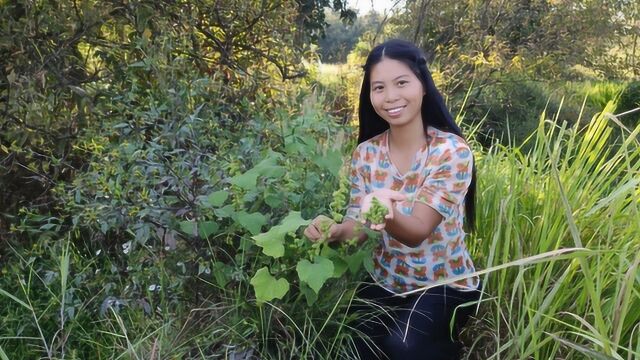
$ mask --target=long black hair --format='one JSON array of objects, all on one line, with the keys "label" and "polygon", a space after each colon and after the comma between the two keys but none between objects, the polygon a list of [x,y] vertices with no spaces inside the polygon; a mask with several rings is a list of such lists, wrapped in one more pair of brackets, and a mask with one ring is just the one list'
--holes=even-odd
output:
[{"label": "long black hair", "polygon": [[[389,129],[389,124],[376,113],[370,99],[370,78],[372,67],[385,58],[399,61],[407,65],[421,82],[425,93],[422,100],[421,114],[424,128],[431,126],[445,132],[452,133],[464,139],[461,130],[454,120],[444,101],[442,96],[436,87],[427,66],[426,58],[423,51],[410,42],[398,39],[392,39],[374,47],[368,56],[364,67],[364,75],[360,94],[359,113],[359,131],[358,144],[374,137]],[[465,224],[468,230],[473,231],[475,227],[475,194],[476,174],[474,161],[472,172],[472,179],[465,198]]]}]

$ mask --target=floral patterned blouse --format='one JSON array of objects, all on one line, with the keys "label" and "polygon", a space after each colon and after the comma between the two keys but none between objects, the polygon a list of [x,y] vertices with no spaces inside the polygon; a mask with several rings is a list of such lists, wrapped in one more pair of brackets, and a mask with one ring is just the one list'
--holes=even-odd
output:
[{"label": "floral patterned blouse", "polygon": [[[372,276],[380,285],[393,292],[405,292],[429,285],[438,280],[475,272],[474,266],[464,242],[465,234],[462,227],[464,215],[464,199],[471,181],[473,161],[472,153],[464,140],[454,134],[444,132],[429,126],[426,131],[427,135],[427,142],[415,155],[410,170],[401,175],[390,160],[388,146],[389,130],[362,143],[354,150],[351,162],[351,181],[350,200],[345,217],[360,221],[360,202],[365,195],[377,189],[387,188],[401,192],[407,196],[407,200],[396,203],[397,209],[407,216],[411,214],[415,202],[421,202],[438,211],[444,219],[429,236],[416,248],[408,247],[390,236],[386,231],[382,230],[382,238],[374,253],[374,271]],[[479,280],[476,276],[454,282],[452,286],[464,290],[477,289]]]}]

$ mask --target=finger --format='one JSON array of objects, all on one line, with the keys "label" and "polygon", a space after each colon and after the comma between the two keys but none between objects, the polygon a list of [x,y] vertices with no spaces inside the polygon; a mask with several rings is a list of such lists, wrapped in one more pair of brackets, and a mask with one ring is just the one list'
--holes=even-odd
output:
[{"label": "finger", "polygon": [[322,235],[320,231],[314,226],[313,225],[310,229],[310,232],[312,236],[316,239],[319,239]]},{"label": "finger", "polygon": [[303,233],[305,237],[306,237],[310,240],[313,240],[313,238],[310,233],[308,229],[305,229],[304,233]]},{"label": "finger", "polygon": [[304,230],[304,235],[311,240],[313,240],[313,236],[312,235],[309,227]]},{"label": "finger", "polygon": [[308,236],[307,237],[312,240],[316,240],[320,238],[320,234],[316,228],[312,226],[309,226],[306,231],[307,234],[308,232]]},{"label": "finger", "polygon": [[406,200],[407,196],[399,192],[394,192],[389,195],[389,199],[396,201],[401,201]]},{"label": "finger", "polygon": [[331,241],[335,240],[335,236],[337,231],[337,226],[334,222],[329,228],[328,232],[328,236]]}]

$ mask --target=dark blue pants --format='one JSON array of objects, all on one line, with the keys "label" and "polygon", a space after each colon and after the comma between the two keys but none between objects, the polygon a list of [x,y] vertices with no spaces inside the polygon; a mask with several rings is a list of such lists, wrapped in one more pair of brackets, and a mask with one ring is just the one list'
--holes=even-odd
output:
[{"label": "dark blue pants", "polygon": [[377,285],[368,284],[359,286],[352,308],[359,316],[355,328],[371,339],[355,338],[356,348],[361,359],[423,360],[450,360],[459,359],[461,355],[461,345],[458,339],[459,332],[475,309],[475,305],[459,307],[459,305],[479,300],[480,291],[463,292],[447,286],[441,286],[430,289],[425,293],[417,293],[404,298],[393,295]]}]

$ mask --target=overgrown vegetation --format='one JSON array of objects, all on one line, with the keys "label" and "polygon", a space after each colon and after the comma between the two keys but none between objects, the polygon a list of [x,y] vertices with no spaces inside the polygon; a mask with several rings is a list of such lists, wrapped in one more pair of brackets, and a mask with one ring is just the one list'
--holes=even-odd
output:
[{"label": "overgrown vegetation", "polygon": [[[359,84],[357,68],[373,42],[403,31],[401,17],[388,19],[388,29],[365,31],[342,67],[347,70],[332,77],[313,65],[317,57],[310,40],[319,36],[325,19],[303,9],[327,6],[327,1],[237,2],[3,2],[0,6],[0,68],[0,188],[0,359],[29,358],[68,359],[255,358],[352,359],[350,318],[347,314],[357,282],[366,278],[368,248],[309,243],[298,229],[319,213],[340,221],[349,187],[344,162],[354,145],[353,111]],[[435,51],[434,73],[476,150],[479,183],[478,232],[470,237],[467,245],[483,274],[486,293],[464,337],[469,359],[590,358],[629,359],[640,356],[639,226],[640,170],[637,116],[611,117],[638,107],[638,82],[628,78],[608,81],[535,82],[524,72],[491,70],[482,63],[457,72],[467,50],[443,56],[454,47],[428,45],[436,28],[424,25],[422,44]],[[495,141],[505,128],[517,139],[507,146]],[[415,17],[419,2],[407,2],[407,11],[395,16]],[[508,6],[509,24],[523,14]],[[544,25],[531,20],[530,37]],[[349,16],[342,1],[330,5]]]},{"label": "overgrown vegetation", "polygon": [[[351,100],[359,88],[359,82],[350,80],[351,73],[358,72],[370,48],[387,38],[398,37],[408,39],[422,46],[426,53],[436,84],[447,96],[449,105],[456,111],[465,111],[467,121],[485,120],[479,134],[482,144],[487,148],[496,137],[504,144],[519,144],[536,128],[539,114],[547,107],[554,113],[563,104],[559,119],[571,122],[576,120],[586,96],[588,118],[598,112],[624,88],[628,88],[628,99],[638,99],[636,82],[640,73],[640,45],[640,8],[637,2],[619,1],[512,1],[508,2],[474,1],[457,2],[434,0],[416,0],[397,3],[391,16],[377,18],[381,22],[369,27],[353,46],[338,77],[340,81],[323,81],[330,84],[329,91]],[[342,36],[350,30],[355,32],[355,26],[336,34],[329,32],[322,48],[323,58],[332,58],[324,52],[331,50],[338,54],[337,44],[344,44]],[[619,102],[617,114],[635,108],[632,101]],[[637,117],[628,115],[620,119],[630,126],[637,124]]]}]

